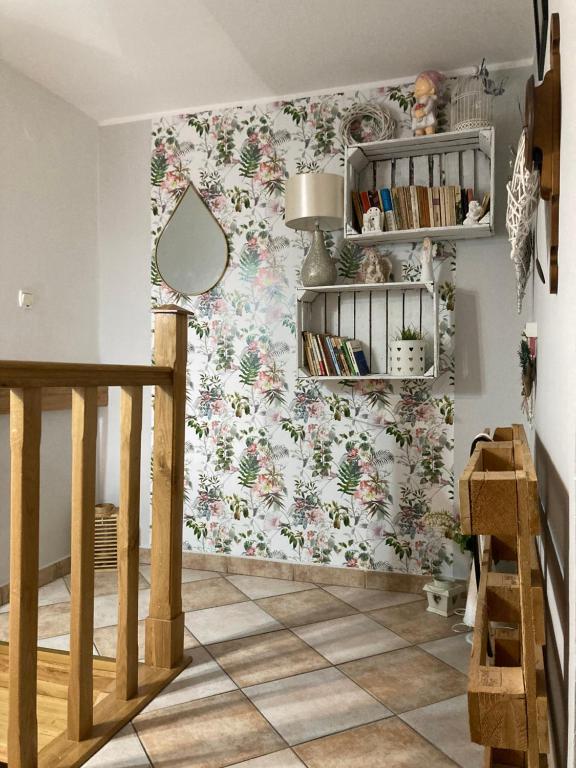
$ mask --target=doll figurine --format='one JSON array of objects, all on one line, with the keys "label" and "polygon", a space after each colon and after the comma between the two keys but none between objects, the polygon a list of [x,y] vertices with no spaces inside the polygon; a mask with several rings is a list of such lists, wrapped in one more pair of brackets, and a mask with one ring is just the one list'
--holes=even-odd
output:
[{"label": "doll figurine", "polygon": [[435,134],[437,123],[436,113],[438,94],[442,80],[444,76],[440,73],[434,70],[426,70],[418,75],[415,84],[414,92],[415,102],[411,109],[412,123],[412,128],[415,136]]}]

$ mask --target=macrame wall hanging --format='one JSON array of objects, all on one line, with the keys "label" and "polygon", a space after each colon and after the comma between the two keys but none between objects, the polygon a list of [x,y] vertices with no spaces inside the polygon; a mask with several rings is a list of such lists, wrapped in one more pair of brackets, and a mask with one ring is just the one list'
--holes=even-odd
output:
[{"label": "macrame wall hanging", "polygon": [[514,264],[517,278],[517,309],[520,314],[528,280],[531,272],[534,251],[534,234],[535,214],[537,209],[539,197],[539,173],[526,167],[525,156],[526,129],[523,129],[518,145],[512,179],[507,185],[507,201],[506,225],[511,246],[511,258]]}]

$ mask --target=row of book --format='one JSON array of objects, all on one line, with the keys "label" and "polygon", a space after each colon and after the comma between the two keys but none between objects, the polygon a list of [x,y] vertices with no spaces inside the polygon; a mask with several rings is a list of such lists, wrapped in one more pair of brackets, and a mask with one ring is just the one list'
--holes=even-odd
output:
[{"label": "row of book", "polygon": [[[470,202],[473,198],[473,189],[455,185],[437,187],[411,186],[376,189],[365,191],[352,191],[352,200],[356,221],[357,232],[362,232],[363,214],[373,207],[379,208],[383,213],[383,231],[393,231],[410,229],[461,225],[465,220]],[[489,201],[485,197],[483,203],[488,211]]]},{"label": "row of book", "polygon": [[315,376],[353,376],[366,375],[370,372],[361,344],[358,340],[325,334],[314,333],[306,331],[302,332],[305,357],[310,373]]}]

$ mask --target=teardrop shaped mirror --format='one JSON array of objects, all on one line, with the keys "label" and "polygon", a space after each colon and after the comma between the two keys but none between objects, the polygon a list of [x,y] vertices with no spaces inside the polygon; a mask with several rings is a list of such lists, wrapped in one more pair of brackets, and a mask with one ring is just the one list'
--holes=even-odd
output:
[{"label": "teardrop shaped mirror", "polygon": [[228,262],[228,244],[222,228],[193,185],[189,184],[164,228],[157,242],[155,254],[157,268],[163,281],[176,292],[187,295],[196,295],[204,293],[212,288],[221,280]]}]

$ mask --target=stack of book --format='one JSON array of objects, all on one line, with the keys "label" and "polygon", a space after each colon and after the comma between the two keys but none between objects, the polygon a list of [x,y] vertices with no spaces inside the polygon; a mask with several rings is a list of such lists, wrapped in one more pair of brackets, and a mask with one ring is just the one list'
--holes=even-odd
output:
[{"label": "stack of book", "polygon": [[[456,185],[435,187],[412,186],[376,189],[360,192],[352,190],[352,200],[356,221],[357,232],[362,232],[363,215],[372,207],[378,207],[384,214],[384,231],[391,231],[462,225],[466,217],[470,201],[474,199],[473,190]],[[489,207],[489,195],[485,195],[482,204],[486,211]]]},{"label": "stack of book", "polygon": [[358,340],[325,334],[313,333],[305,330],[302,334],[305,357],[310,373],[314,376],[360,376],[369,374],[369,368],[361,344]]}]

